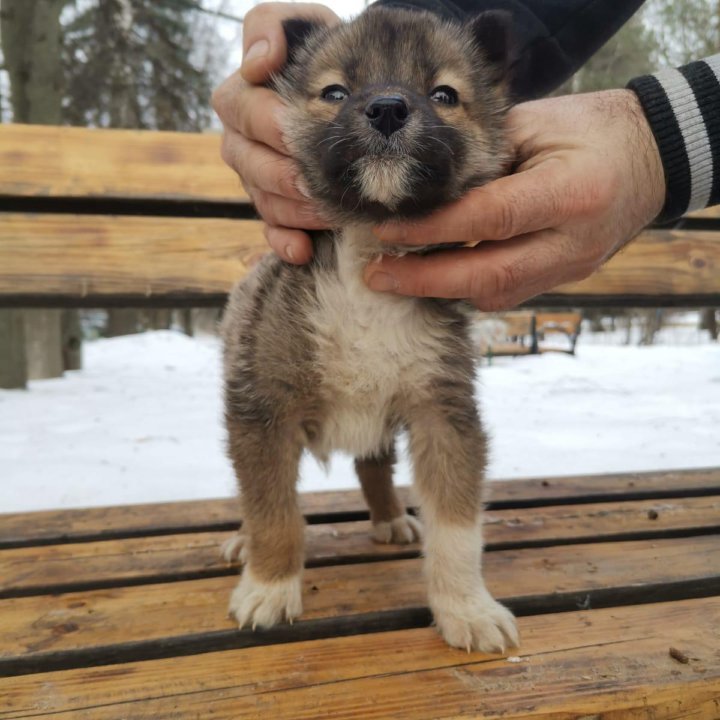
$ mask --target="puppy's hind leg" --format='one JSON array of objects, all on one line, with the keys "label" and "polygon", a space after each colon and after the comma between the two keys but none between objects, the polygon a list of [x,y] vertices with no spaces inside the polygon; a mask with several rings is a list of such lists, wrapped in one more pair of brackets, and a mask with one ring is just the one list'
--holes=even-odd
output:
[{"label": "puppy's hind leg", "polygon": [[395,454],[394,447],[386,452],[382,452],[375,456],[355,459],[355,467],[363,493],[369,508],[373,530],[373,537],[376,542],[385,543],[407,544],[421,539],[422,529],[418,520],[407,513],[397,497],[392,479]]},{"label": "puppy's hind leg", "polygon": [[485,440],[472,396],[473,388],[469,383],[432,403],[415,409],[408,418],[410,449],[425,531],[424,550],[429,602],[437,628],[449,644],[469,651],[500,652],[518,645],[518,636],[513,616],[507,609],[494,600],[486,588],[481,571],[482,549],[482,482],[485,465]]},{"label": "puppy's hind leg", "polygon": [[240,538],[235,544],[240,547],[245,564],[240,581],[232,593],[229,610],[240,626],[269,627],[283,620],[291,621],[302,613],[301,578],[303,563],[304,521],[298,505],[296,486],[302,444],[297,432],[285,427],[267,427],[228,419],[230,454],[239,484],[243,523]]}]

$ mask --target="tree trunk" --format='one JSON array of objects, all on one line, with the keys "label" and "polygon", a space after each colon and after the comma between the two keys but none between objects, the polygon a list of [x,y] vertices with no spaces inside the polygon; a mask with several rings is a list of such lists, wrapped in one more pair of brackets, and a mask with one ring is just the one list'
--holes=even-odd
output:
[{"label": "tree trunk", "polygon": [[709,331],[711,339],[716,341],[718,338],[718,326],[716,312],[715,308],[706,308],[701,311],[700,322],[700,329]]},{"label": "tree trunk", "polygon": [[[20,123],[61,125],[62,83],[60,14],[67,0],[0,0],[0,30],[5,64],[9,77],[14,121]],[[15,350],[4,359],[16,363],[18,367],[4,370],[8,376],[18,378],[25,376],[32,378],[61,376],[63,370],[62,351],[61,312],[56,310],[35,310],[29,311],[9,310],[1,313],[12,315],[4,320],[11,336],[9,340]],[[23,332],[27,347],[21,348],[18,330],[23,317],[27,325]]]},{"label": "tree trunk", "polygon": [[28,361],[27,370],[28,378],[32,380],[60,377],[63,373],[62,339],[61,324],[61,310],[27,309],[24,311],[25,321],[26,344]]},{"label": "tree trunk", "polygon": [[22,311],[12,310],[0,310],[0,388],[13,389],[26,388],[27,382],[27,366],[26,359],[24,315]]},{"label": "tree trunk", "polygon": [[65,371],[72,370],[80,370],[82,367],[82,328],[78,310],[63,310],[61,319],[63,367]]},{"label": "tree trunk", "polygon": [[143,328],[140,322],[140,315],[138,310],[133,308],[112,308],[108,310],[107,325],[105,335],[108,337],[113,337],[139,333]]}]

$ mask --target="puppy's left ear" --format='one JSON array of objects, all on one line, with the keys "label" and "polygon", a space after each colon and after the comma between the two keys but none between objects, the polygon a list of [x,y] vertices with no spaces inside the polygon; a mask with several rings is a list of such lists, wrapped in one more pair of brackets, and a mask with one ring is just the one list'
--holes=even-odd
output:
[{"label": "puppy's left ear", "polygon": [[326,28],[325,24],[318,20],[303,18],[292,18],[283,21],[283,28],[285,33],[287,44],[287,64],[294,62],[298,50],[303,47],[312,34],[321,29]]},{"label": "puppy's left ear", "polygon": [[481,13],[470,20],[469,26],[477,45],[481,51],[492,72],[492,77],[495,82],[501,82],[506,76],[510,65],[512,46],[512,16],[509,12],[500,10],[492,10]]}]

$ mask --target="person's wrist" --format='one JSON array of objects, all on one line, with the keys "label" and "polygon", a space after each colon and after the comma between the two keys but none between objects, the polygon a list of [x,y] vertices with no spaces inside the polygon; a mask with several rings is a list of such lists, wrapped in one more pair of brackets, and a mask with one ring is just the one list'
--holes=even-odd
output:
[{"label": "person's wrist", "polygon": [[665,173],[659,148],[650,124],[638,97],[634,91],[629,89],[614,91],[623,96],[623,102],[634,131],[629,139],[633,143],[634,171],[634,178],[638,192],[645,198],[644,216],[645,224],[649,224],[658,217],[664,207],[666,196],[666,182]]}]

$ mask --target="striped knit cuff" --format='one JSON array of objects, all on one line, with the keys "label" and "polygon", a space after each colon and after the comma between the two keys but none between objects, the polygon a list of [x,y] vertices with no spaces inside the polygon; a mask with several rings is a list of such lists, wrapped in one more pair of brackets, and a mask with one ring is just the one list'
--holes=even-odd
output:
[{"label": "striped knit cuff", "polygon": [[720,202],[720,53],[677,69],[668,69],[632,80],[628,85],[637,95],[648,119],[659,149],[664,168],[667,188],[666,203],[658,220],[662,222],[672,220],[690,211],[703,208]]}]

